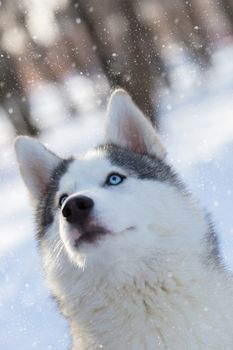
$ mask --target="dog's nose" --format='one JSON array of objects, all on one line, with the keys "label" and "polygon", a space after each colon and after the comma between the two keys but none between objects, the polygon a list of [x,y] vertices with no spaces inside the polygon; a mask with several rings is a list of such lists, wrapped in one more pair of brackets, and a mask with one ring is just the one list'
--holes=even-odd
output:
[{"label": "dog's nose", "polygon": [[67,200],[62,210],[63,215],[69,223],[73,223],[82,224],[89,215],[91,211],[94,206],[94,201],[90,198],[86,196],[79,195],[77,196],[71,197],[71,198]]}]

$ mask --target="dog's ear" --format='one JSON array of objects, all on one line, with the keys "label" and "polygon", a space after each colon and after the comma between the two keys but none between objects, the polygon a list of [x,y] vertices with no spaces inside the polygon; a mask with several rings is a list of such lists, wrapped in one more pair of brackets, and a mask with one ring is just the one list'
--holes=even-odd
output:
[{"label": "dog's ear", "polygon": [[157,133],[152,125],[135,104],[127,93],[127,92],[122,89],[117,89],[112,94],[109,102],[108,109],[106,129],[106,143],[112,143],[137,153],[145,153],[157,156],[160,160],[165,157],[166,153]]},{"label": "dog's ear", "polygon": [[52,153],[37,140],[29,137],[23,136],[18,136],[15,141],[15,148],[20,171],[23,179],[30,193],[35,200],[39,199],[41,195],[46,192],[51,176],[55,168],[58,166],[62,159]]}]

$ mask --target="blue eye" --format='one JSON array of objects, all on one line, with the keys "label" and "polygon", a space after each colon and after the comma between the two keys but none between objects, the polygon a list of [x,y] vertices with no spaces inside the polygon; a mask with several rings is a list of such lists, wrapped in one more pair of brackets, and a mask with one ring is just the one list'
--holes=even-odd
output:
[{"label": "blue eye", "polygon": [[114,186],[118,185],[123,182],[123,181],[126,177],[122,175],[116,174],[115,173],[110,175],[109,175],[106,181],[106,184],[110,186]]}]

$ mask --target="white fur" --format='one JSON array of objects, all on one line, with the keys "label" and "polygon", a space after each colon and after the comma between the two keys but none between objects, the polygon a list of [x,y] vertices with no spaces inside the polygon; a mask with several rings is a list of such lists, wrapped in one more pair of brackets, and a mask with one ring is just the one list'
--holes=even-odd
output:
[{"label": "white fur", "polygon": [[[72,163],[68,171],[61,179],[55,201],[56,207],[60,194],[67,193],[68,195],[83,194],[92,198],[95,204],[92,219],[106,228],[109,232],[94,244],[84,243],[75,249],[72,234],[73,227],[67,223],[58,208],[53,223],[49,228],[41,243],[44,268],[49,288],[58,299],[64,316],[69,319],[73,338],[73,350],[92,350],[97,349],[120,350],[233,350],[233,308],[232,281],[222,267],[217,265],[213,259],[209,258],[211,242],[207,241],[208,226],[204,213],[192,199],[175,186],[151,180],[141,180],[125,170],[112,165],[102,152],[93,151]],[[124,93],[118,91],[112,98],[109,108],[109,118],[107,133],[109,141],[131,149],[132,143],[138,152],[144,149],[163,158],[164,154],[157,140],[157,136],[148,123]],[[127,125],[131,125],[140,139],[139,148],[137,142],[127,142],[126,134],[130,137],[129,131],[122,131],[122,116],[127,109],[126,118],[130,115]],[[110,187],[104,186],[108,173],[117,172],[128,177],[120,185]],[[34,176],[34,172],[22,171],[23,176]],[[31,181],[25,181],[31,190]],[[28,167],[27,162],[23,161],[22,165]]]}]

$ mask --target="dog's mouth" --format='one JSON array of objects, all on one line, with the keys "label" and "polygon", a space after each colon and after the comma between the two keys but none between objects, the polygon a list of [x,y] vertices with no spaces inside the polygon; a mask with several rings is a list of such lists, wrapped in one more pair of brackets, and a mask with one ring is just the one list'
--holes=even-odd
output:
[{"label": "dog's mouth", "polygon": [[[114,235],[114,233],[108,230],[104,227],[103,226],[99,226],[95,224],[95,225],[80,226],[76,226],[71,229],[71,233],[73,244],[75,248],[78,248],[84,244],[92,244],[97,245],[98,243],[104,236],[109,235]],[[118,233],[122,233],[135,230],[135,226],[129,226],[129,227],[125,229]]]},{"label": "dog's mouth", "polygon": [[77,249],[81,245],[85,243],[87,243],[91,244],[96,243],[104,236],[110,233],[103,227],[94,227],[90,229],[86,229],[80,228],[74,230],[73,234],[74,241],[74,245]]}]

